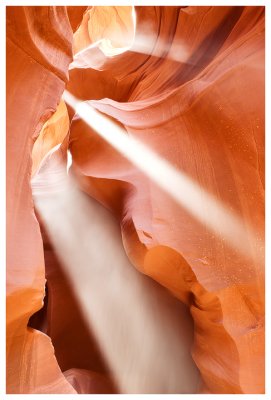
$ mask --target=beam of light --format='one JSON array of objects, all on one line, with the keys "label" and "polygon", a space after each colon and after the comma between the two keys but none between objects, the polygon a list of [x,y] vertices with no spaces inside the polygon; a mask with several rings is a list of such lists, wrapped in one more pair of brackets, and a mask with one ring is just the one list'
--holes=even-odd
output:
[{"label": "beam of light", "polygon": [[244,221],[237,215],[227,208],[200,186],[181,171],[172,166],[169,162],[162,158],[145,145],[134,138],[128,135],[126,131],[122,129],[102,114],[98,112],[87,102],[82,102],[77,99],[69,92],[65,91],[63,97],[68,104],[75,109],[77,114],[105,140],[109,143],[136,166],[170,196],[174,200],[200,222],[219,237],[224,242],[247,258],[256,258],[258,263],[262,264],[264,256],[263,251],[264,246],[259,234],[256,236],[251,228],[245,225]]},{"label": "beam of light", "polygon": [[[156,38],[151,35],[137,34],[130,46],[119,48],[114,48],[109,39],[101,39],[79,51],[74,56],[74,61],[69,65],[69,70],[76,68],[95,68],[99,69],[106,59],[103,57],[113,57],[129,51],[141,54],[150,55],[159,58],[167,58],[176,62],[193,64],[188,59],[189,53],[187,48],[184,44],[178,43],[170,43],[170,47],[166,41],[159,40],[159,48],[156,44]],[[161,48],[169,50],[167,51],[161,52]],[[99,49],[103,52],[102,53],[98,51]]]},{"label": "beam of light", "polygon": [[86,322],[97,339],[101,352],[108,364],[110,370],[121,393],[194,393],[198,391],[200,380],[199,373],[191,357],[191,348],[193,340],[193,326],[187,308],[156,283],[138,272],[130,263],[123,248],[119,225],[112,215],[97,202],[78,191],[74,182],[68,183],[65,165],[59,163],[55,153],[43,163],[38,174],[32,180],[32,188],[35,205],[45,225],[46,229],[81,306]]},{"label": "beam of light", "polygon": [[169,43],[159,37],[159,41],[157,44],[157,37],[152,34],[147,35],[141,33],[137,33],[134,40],[133,44],[130,49],[130,51],[142,54],[149,55],[160,58],[167,58],[173,61],[181,63],[187,63],[189,55],[187,45],[183,44],[179,42],[171,42]]},{"label": "beam of light", "polygon": [[67,172],[68,172],[72,164],[72,156],[69,150],[68,149],[67,156]]},{"label": "beam of light", "polygon": [[[104,56],[110,58],[119,55],[128,51],[141,54],[150,55],[159,58],[166,58],[179,63],[187,63],[192,64],[189,60],[189,52],[187,47],[184,43],[176,42],[168,42],[160,38],[157,44],[157,36],[150,32],[145,34],[136,32],[136,23],[137,25],[135,9],[133,6],[132,11],[132,16],[134,32],[133,33],[133,38],[129,46],[119,47],[120,48],[113,46],[111,40],[106,38],[100,39],[74,54],[74,61],[70,64],[69,69],[78,68],[99,68],[104,62]],[[148,32],[148,27],[146,27],[146,31]],[[102,53],[98,52],[100,48]]]}]

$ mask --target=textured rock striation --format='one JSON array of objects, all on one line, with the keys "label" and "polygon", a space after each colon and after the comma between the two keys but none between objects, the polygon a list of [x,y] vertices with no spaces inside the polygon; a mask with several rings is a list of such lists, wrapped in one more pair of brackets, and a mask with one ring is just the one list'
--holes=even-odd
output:
[{"label": "textured rock striation", "polygon": [[[105,206],[118,220],[126,253],[134,267],[157,282],[188,307],[194,322],[193,357],[202,377],[201,393],[264,393],[264,49],[264,7],[145,7],[135,7],[135,18],[131,7],[7,7],[7,225],[7,392],[12,393],[111,393],[116,391],[105,363],[93,338],[80,314],[76,298],[67,282],[43,225],[42,217],[38,216],[42,234],[34,212],[30,182],[32,173],[34,182],[42,171],[43,165],[52,155],[65,163],[68,148],[72,156],[71,173],[82,191]],[[191,181],[194,188],[200,188],[201,201],[196,203],[197,215],[205,215],[216,222],[216,232],[174,199],[99,135],[67,104],[59,100],[65,88],[77,98],[85,102],[123,129],[123,134],[140,141]],[[208,200],[210,195],[228,211],[229,218],[233,214],[241,227],[242,237],[233,230],[231,242],[223,234],[223,222],[216,218]],[[31,327],[27,327],[29,317],[42,307],[45,282],[45,262],[49,298],[47,306],[32,318]],[[46,186],[39,185],[35,190],[46,191]],[[141,162],[147,162],[142,153]]]},{"label": "textured rock striation", "polygon": [[31,154],[34,142],[44,123],[56,109],[68,78],[68,66],[72,59],[72,34],[66,10],[62,7],[7,7],[7,393],[76,393],[63,376],[56,360],[50,338],[37,330],[27,327],[29,317],[42,307],[44,293],[45,277],[43,248],[39,225],[35,216],[30,183],[31,175]]}]

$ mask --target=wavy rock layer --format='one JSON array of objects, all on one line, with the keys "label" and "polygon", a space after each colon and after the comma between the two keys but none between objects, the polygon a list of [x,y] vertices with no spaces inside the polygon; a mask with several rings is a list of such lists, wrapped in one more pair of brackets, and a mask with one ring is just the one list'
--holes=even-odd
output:
[{"label": "wavy rock layer", "polygon": [[[137,12],[137,26],[134,44],[130,51],[91,68],[76,68],[71,71],[68,89],[79,98],[89,101],[93,107],[118,121],[130,135],[146,144],[239,216],[244,227],[251,226],[257,239],[254,244],[246,240],[247,254],[238,252],[238,237],[235,250],[227,245],[223,237],[216,236],[172,200],[84,123],[76,117],[71,125],[70,146],[75,170],[83,189],[115,212],[119,216],[126,252],[138,269],[154,278],[189,305],[195,324],[195,343],[193,355],[205,383],[203,392],[220,393],[259,393],[264,391],[264,342],[263,333],[264,303],[263,250],[262,246],[264,217],[263,164],[264,156],[264,10],[260,7],[146,7],[138,7]],[[93,59],[89,49],[77,55],[77,65],[81,67],[80,56],[92,66]],[[211,212],[204,203],[198,205],[202,213]],[[146,42],[150,51],[143,55],[142,40]],[[256,257],[250,257],[250,252],[256,252]],[[92,85],[93,79],[101,84]]]},{"label": "wavy rock layer", "polygon": [[[135,267],[158,282],[189,307],[194,321],[194,343],[193,356],[203,379],[202,393],[264,393],[264,272],[263,263],[264,205],[264,8],[259,7],[136,7],[136,30],[131,50],[108,58],[107,49],[122,46],[113,34],[119,30],[104,29],[105,22],[112,12],[112,23],[133,34],[131,13],[118,14],[115,8],[104,10],[94,7],[88,9],[68,7],[76,45],[66,90],[118,123],[130,136],[141,141],[187,176],[202,189],[202,203],[197,205],[201,213],[211,213],[203,193],[210,194],[238,217],[244,230],[253,230],[255,240],[244,237],[246,252],[240,250],[240,238],[236,237],[236,247],[230,246],[224,238],[212,232],[175,201],[107,143],[68,107],[71,121],[69,138],[66,111],[63,104],[42,130],[33,153],[33,173],[37,172],[41,160],[55,145],[63,143],[57,154],[64,154],[68,146],[73,158],[72,171],[82,190],[111,210],[119,220],[126,252]],[[91,337],[84,336],[84,324],[78,315],[72,317],[79,328],[78,335],[90,350],[95,366],[75,363],[72,353],[63,358],[61,335],[70,315],[64,313],[61,325],[51,312],[50,328],[45,330],[53,338],[58,364],[49,337],[27,326],[29,317],[41,308],[44,291],[44,253],[49,290],[56,302],[54,308],[60,307],[60,299],[66,296],[71,308],[77,304],[63,278],[49,242],[43,253],[40,231],[34,214],[30,187],[32,147],[42,125],[56,108],[67,81],[67,70],[71,61],[72,33],[65,7],[8,7],[7,30],[7,102],[8,122],[7,130],[8,280],[8,328],[7,333],[8,393],[77,393],[115,391],[106,377],[106,369]],[[66,345],[73,343],[67,334]],[[12,251],[16,242],[17,252]]]},{"label": "wavy rock layer", "polygon": [[31,174],[31,154],[34,141],[44,123],[56,109],[67,79],[68,66],[72,59],[72,33],[65,8],[61,7],[7,7],[7,244],[7,393],[75,393],[74,389],[63,376],[56,360],[50,338],[39,331],[27,327],[29,317],[42,307],[43,302],[45,278],[43,248],[39,225],[34,212],[30,182]]}]

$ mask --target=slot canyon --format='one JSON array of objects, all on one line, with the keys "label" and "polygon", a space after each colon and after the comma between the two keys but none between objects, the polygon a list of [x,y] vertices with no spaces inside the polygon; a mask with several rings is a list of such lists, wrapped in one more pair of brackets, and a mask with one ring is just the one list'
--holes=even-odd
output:
[{"label": "slot canyon", "polygon": [[260,394],[265,392],[265,347],[264,328],[265,306],[265,191],[265,7],[257,6],[6,6],[6,183],[7,231],[6,306],[6,392],[10,394],[172,394],[176,393],[213,394]]}]

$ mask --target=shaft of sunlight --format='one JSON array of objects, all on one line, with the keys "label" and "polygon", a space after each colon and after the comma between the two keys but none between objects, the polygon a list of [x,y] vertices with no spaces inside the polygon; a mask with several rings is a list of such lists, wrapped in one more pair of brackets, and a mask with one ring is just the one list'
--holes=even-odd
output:
[{"label": "shaft of sunlight", "polygon": [[72,288],[77,297],[87,324],[95,336],[102,354],[121,393],[194,393],[199,390],[200,377],[191,355],[191,348],[193,341],[193,326],[188,309],[157,284],[136,270],[129,261],[124,250],[119,225],[111,213],[95,201],[79,191],[74,183],[67,180],[66,169],[53,160],[50,164],[50,168],[42,168],[32,181],[33,193],[36,208],[41,216],[47,232],[65,272],[69,279]]},{"label": "shaft of sunlight", "polygon": [[181,171],[172,166],[168,161],[162,158],[148,147],[134,138],[128,135],[126,131],[118,126],[108,118],[96,110],[86,102],[82,102],[77,99],[70,93],[65,90],[63,97],[68,104],[75,109],[77,114],[104,139],[142,171],[182,207],[201,223],[214,233],[221,238],[221,240],[246,257],[260,259],[261,265],[263,262],[263,243],[245,223],[241,218],[223,205],[219,201]]}]

